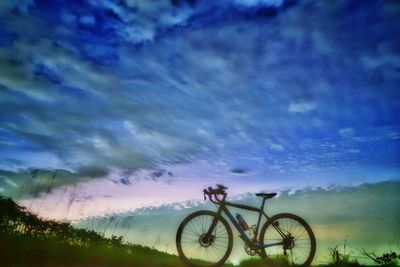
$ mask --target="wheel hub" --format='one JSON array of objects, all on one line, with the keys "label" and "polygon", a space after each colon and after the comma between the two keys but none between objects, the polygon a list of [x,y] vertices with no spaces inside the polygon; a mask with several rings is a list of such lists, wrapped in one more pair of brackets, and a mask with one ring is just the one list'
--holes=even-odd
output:
[{"label": "wheel hub", "polygon": [[284,250],[291,249],[293,248],[295,243],[294,244],[294,239],[293,237],[289,235],[290,236],[285,237],[283,240],[283,246]]},{"label": "wheel hub", "polygon": [[202,247],[208,247],[214,242],[215,238],[215,236],[213,235],[202,234],[199,239],[199,242]]}]

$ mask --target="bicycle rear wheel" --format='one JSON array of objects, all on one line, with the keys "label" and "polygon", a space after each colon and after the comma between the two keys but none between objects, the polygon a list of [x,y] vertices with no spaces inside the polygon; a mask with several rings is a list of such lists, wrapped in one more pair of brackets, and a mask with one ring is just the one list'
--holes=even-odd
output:
[{"label": "bicycle rear wheel", "polygon": [[300,217],[289,213],[281,213],[283,214],[278,214],[270,218],[263,226],[260,235],[260,242],[266,245],[280,242],[282,244],[265,248],[261,250],[262,256],[267,257],[272,263],[279,262],[273,266],[283,262],[291,266],[300,266],[305,267],[310,265],[314,257],[316,249],[316,244],[315,237],[309,225]]},{"label": "bicycle rear wheel", "polygon": [[[184,219],[177,231],[176,241],[178,253],[183,261],[189,266],[208,266],[212,267],[221,266],[227,259],[232,251],[233,239],[232,231],[227,222],[223,217],[219,216],[215,212],[203,210],[193,213]],[[213,231],[210,236],[206,235],[211,226],[213,221],[216,223]]]}]

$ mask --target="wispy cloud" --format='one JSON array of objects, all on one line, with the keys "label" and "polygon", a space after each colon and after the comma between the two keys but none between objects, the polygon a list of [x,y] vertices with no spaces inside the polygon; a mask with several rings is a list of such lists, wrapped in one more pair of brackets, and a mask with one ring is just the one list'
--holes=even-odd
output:
[{"label": "wispy cloud", "polygon": [[312,102],[299,102],[295,103],[291,103],[289,106],[288,111],[294,113],[304,113],[312,110],[316,108],[316,103]]},{"label": "wispy cloud", "polygon": [[[268,166],[279,166],[288,173],[303,170],[306,178],[312,173],[339,170],[346,166],[359,170],[371,165],[386,169],[398,165],[399,131],[398,81],[396,49],[400,41],[398,35],[397,4],[376,1],[361,5],[343,1],[335,5],[312,1],[180,1],[149,3],[145,1],[119,1],[103,0],[76,3],[22,2],[2,1],[0,8],[0,18],[8,23],[0,26],[0,121],[0,167],[13,182],[20,185],[16,177],[32,169],[64,169],[72,174],[71,179],[63,179],[57,186],[117,174],[127,186],[133,173],[146,169],[150,172],[179,164],[202,166],[201,160],[208,161],[209,173],[227,177],[238,167],[256,173],[268,173]],[[357,135],[357,139],[342,138],[350,127]],[[229,166],[217,165],[222,160]],[[9,183],[5,190],[13,190]],[[249,158],[260,158],[257,162]]]}]

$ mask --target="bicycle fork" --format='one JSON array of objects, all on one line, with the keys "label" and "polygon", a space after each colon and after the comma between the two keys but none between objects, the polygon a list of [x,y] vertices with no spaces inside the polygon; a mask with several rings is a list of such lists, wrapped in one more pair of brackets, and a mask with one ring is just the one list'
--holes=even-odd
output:
[{"label": "bicycle fork", "polygon": [[213,232],[215,228],[222,213],[222,207],[220,206],[217,212],[217,216],[214,217],[212,221],[211,225],[206,234],[205,237],[208,238],[212,235],[212,231]]}]

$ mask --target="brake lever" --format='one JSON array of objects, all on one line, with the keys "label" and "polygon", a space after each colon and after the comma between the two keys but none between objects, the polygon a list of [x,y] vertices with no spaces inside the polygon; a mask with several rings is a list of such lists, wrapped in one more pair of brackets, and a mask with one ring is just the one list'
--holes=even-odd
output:
[{"label": "brake lever", "polygon": [[223,190],[228,189],[227,187],[221,184],[216,184],[216,185],[218,188]]},{"label": "brake lever", "polygon": [[203,190],[204,196],[204,201],[206,201],[207,197],[206,196],[208,195],[208,191],[205,189]]}]

